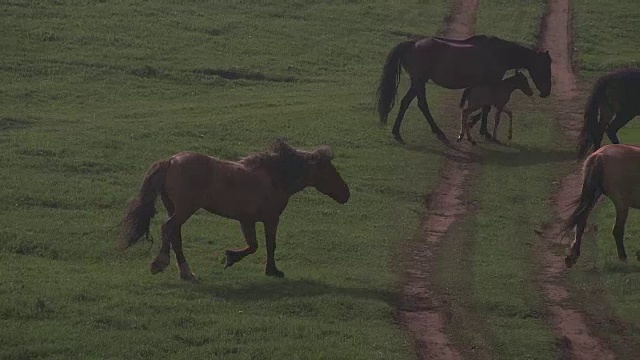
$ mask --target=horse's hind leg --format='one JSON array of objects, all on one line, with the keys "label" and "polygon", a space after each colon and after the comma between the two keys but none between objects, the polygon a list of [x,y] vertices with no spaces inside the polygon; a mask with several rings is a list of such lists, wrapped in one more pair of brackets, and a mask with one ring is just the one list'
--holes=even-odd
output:
[{"label": "horse's hind leg", "polygon": [[241,227],[247,246],[245,249],[227,250],[225,254],[226,261],[225,268],[231,266],[236,262],[248,255],[255,253],[258,247],[257,239],[256,234],[255,222],[241,222]]},{"label": "horse's hind leg", "polygon": [[499,142],[497,136],[497,129],[498,129],[501,118],[501,114],[503,110],[503,109],[498,108],[495,115],[494,125],[493,134],[493,140],[497,142]]},{"label": "horse's hind leg", "polygon": [[626,261],[627,257],[624,246],[624,233],[626,221],[628,214],[628,207],[621,205],[616,204],[616,219],[615,224],[613,230],[613,235],[616,243],[619,260]]},{"label": "horse's hind leg", "polygon": [[[160,272],[164,271],[170,262],[170,241],[168,236],[166,236],[166,232],[162,230],[161,240],[162,242],[160,250],[158,254],[154,260],[151,265],[151,270],[152,274],[156,274]],[[167,212],[170,217],[174,215],[175,209],[173,204],[168,197],[166,193],[162,193],[161,198]]]},{"label": "horse's hind leg", "polygon": [[401,143],[405,143],[404,142],[400,134],[400,127],[403,120],[405,114],[412,100],[416,97],[417,93],[415,88],[411,87],[401,101],[399,111],[396,120],[392,129],[392,133],[396,141]]},{"label": "horse's hind leg", "polygon": [[468,123],[468,119],[471,112],[468,107],[467,109],[462,110],[461,115],[461,120],[459,136],[457,137],[456,141],[459,142],[463,139],[465,132],[465,123],[467,123],[467,128],[469,127]]},{"label": "horse's hind leg", "polygon": [[175,254],[181,279],[195,281],[196,277],[194,273],[192,273],[189,265],[184,255],[182,247],[181,227],[186,221],[196,210],[185,211],[187,212],[177,209],[174,213],[162,226],[163,238],[167,238]]},{"label": "horse's hind leg", "polygon": [[442,141],[446,141],[446,136],[443,131],[439,128],[431,114],[428,105],[426,97],[426,93],[425,84],[421,84],[417,89],[418,93],[418,104],[420,109],[428,122],[431,129],[434,134]]},{"label": "horse's hind leg", "polygon": [[565,261],[565,265],[570,269],[574,263],[575,264],[577,260],[580,255],[581,249],[581,242],[586,226],[587,220],[586,216],[582,219],[578,220],[575,230],[575,237],[570,247],[570,253],[566,256]]},{"label": "horse's hind leg", "polygon": [[609,124],[606,131],[607,135],[613,144],[619,144],[619,139],[617,135],[618,130],[627,124],[633,117],[633,116],[623,112],[616,114],[613,119]]},{"label": "horse's hind leg", "polygon": [[505,107],[503,110],[508,116],[509,118],[508,140],[512,140],[513,130],[513,114],[511,110]]}]

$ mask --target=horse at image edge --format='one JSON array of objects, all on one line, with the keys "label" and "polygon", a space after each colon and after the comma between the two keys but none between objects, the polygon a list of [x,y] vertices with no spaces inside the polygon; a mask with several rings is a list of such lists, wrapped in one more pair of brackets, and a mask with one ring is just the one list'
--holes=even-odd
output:
[{"label": "horse at image edge", "polygon": [[[616,212],[616,218],[613,233],[616,244],[619,259],[625,261],[627,257],[624,245],[624,232],[629,208],[640,209],[640,150],[639,146],[616,144],[604,146],[592,154],[583,163],[583,181],[581,193],[572,205],[573,209],[562,230],[565,235],[575,229],[575,237],[565,261],[566,267],[572,267],[580,256],[581,242],[586,226],[588,217],[601,195],[606,195],[614,204]],[[640,254],[636,253],[638,260],[640,260]]]},{"label": "horse at image edge", "polygon": [[626,68],[613,71],[600,77],[593,87],[585,106],[584,115],[584,123],[579,136],[578,145],[578,158],[584,158],[592,147],[594,151],[600,147],[605,131],[612,144],[620,143],[616,133],[632,119],[640,114],[640,68]]}]

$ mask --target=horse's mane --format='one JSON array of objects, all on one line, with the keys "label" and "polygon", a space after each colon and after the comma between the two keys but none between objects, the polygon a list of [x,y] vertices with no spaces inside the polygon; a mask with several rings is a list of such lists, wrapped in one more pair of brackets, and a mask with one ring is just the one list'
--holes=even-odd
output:
[{"label": "horse's mane", "polygon": [[309,152],[296,149],[288,144],[285,140],[277,139],[272,147],[268,151],[252,154],[238,161],[248,168],[266,168],[275,182],[280,183],[286,190],[294,192],[299,190],[303,187],[308,174],[309,166],[312,161],[330,161],[333,157],[331,150],[326,146],[321,147],[313,152]]}]

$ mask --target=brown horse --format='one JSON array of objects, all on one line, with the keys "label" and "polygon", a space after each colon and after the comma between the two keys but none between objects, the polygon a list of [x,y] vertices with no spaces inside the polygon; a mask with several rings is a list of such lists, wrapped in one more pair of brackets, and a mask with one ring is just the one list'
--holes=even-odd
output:
[{"label": "brown horse", "polygon": [[292,195],[310,186],[342,204],[347,202],[350,196],[350,190],[331,162],[333,155],[328,147],[322,147],[312,152],[298,150],[281,141],[277,141],[272,151],[250,155],[237,162],[232,162],[193,152],[181,152],[168,159],[159,161],[152,165],[145,177],[139,195],[130,201],[120,229],[120,246],[124,249],[135,243],[144,236],[149,237],[150,220],[155,214],[155,199],[160,196],[169,216],[162,228],[162,244],[159,253],[151,265],[151,272],[155,274],[164,270],[170,262],[170,249],[174,250],[181,278],[195,281],[195,276],[191,271],[182,250],[181,227],[194,212],[201,208],[218,215],[239,221],[247,244],[247,248],[226,251],[226,268],[250,254],[255,253],[258,246],[256,235],[256,222],[264,222],[267,254],[265,274],[271,276],[283,277],[283,273],[277,269],[274,257],[276,245],[276,233],[280,216]]},{"label": "brown horse", "polygon": [[640,68],[628,68],[616,70],[600,77],[594,86],[587,101],[584,112],[584,124],[579,137],[578,148],[578,157],[583,158],[591,148],[595,150],[599,148],[605,131],[612,143],[619,144],[617,132],[633,118],[640,114]]},{"label": "brown horse", "polygon": [[589,156],[585,161],[583,167],[583,182],[581,195],[576,200],[573,205],[574,209],[564,226],[563,231],[565,235],[575,228],[575,238],[571,245],[569,254],[565,258],[566,267],[571,267],[577,260],[580,254],[581,243],[588,216],[600,196],[604,194],[613,201],[616,211],[616,219],[613,231],[619,259],[624,261],[627,257],[623,244],[624,230],[629,208],[640,208],[640,162],[640,147],[628,145],[608,145],[601,148]]},{"label": "brown horse", "polygon": [[395,103],[402,67],[409,73],[411,86],[401,101],[399,111],[392,132],[395,139],[401,143],[400,126],[407,108],[415,97],[418,97],[418,105],[429,124],[432,132],[442,140],[446,140],[446,136],[438,126],[430,113],[426,97],[425,84],[432,79],[437,85],[450,89],[460,89],[478,86],[491,86],[499,83],[508,69],[526,68],[539,91],[541,97],[549,97],[551,90],[551,59],[548,51],[540,52],[512,42],[493,37],[478,35],[464,40],[455,40],[436,37],[427,37],[417,40],[405,41],[395,46],[388,55],[382,73],[378,89],[378,99],[377,108],[381,122],[385,123]]}]

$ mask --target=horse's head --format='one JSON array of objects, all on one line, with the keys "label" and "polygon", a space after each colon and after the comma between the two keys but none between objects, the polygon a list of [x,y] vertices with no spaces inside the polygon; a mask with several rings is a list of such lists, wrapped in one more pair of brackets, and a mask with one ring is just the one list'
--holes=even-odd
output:
[{"label": "horse's head", "polygon": [[533,91],[530,86],[529,82],[524,74],[518,71],[516,71],[516,75],[514,77],[516,84],[517,88],[521,90],[522,92],[528,96],[532,96],[533,95]]},{"label": "horse's head", "polygon": [[322,193],[330,197],[341,204],[345,203],[349,200],[350,192],[348,187],[331,161],[334,157],[329,147],[324,146],[309,154],[308,161],[308,171],[307,176],[308,184],[314,187]]},{"label": "horse's head", "polygon": [[543,52],[536,52],[528,68],[530,75],[540,93],[540,97],[546,97],[550,95],[551,91],[551,58],[548,51]]}]

